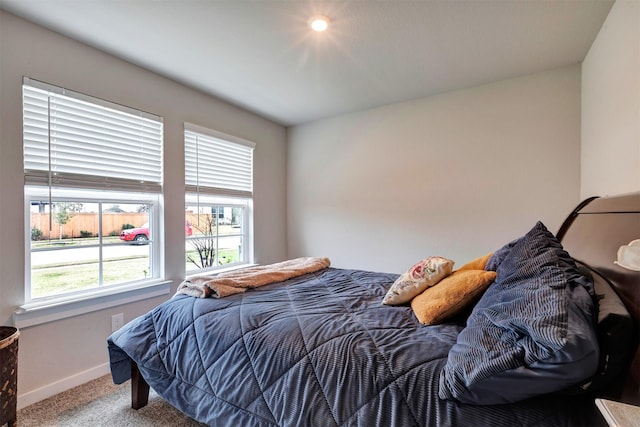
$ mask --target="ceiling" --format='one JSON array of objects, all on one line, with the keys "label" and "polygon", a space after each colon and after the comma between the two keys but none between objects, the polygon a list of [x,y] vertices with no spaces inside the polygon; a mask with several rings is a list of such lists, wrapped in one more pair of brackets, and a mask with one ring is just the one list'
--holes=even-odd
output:
[{"label": "ceiling", "polygon": [[[612,0],[199,0],[0,0],[0,8],[177,81],[247,109],[286,126],[436,94],[577,63],[583,60],[613,4]],[[331,27],[324,33],[313,33],[308,26],[308,19],[317,13],[331,18]]]}]

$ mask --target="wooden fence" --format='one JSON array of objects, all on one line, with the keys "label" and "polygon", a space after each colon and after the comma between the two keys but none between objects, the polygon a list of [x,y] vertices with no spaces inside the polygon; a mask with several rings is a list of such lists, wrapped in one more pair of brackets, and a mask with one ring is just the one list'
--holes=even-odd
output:
[{"label": "wooden fence", "polygon": [[[58,239],[62,233],[62,238],[71,238],[86,237],[86,233],[92,236],[97,236],[99,228],[98,215],[95,213],[75,213],[69,221],[63,225],[59,225],[56,221],[54,215],[50,231],[49,213],[31,213],[31,219],[32,237],[35,229],[39,230],[41,239]],[[139,227],[148,221],[148,213],[110,213],[104,212],[102,218],[103,232],[103,236],[118,235],[125,224],[129,224],[135,227]]]},{"label": "wooden fence", "polygon": [[[98,233],[99,226],[97,213],[75,213],[67,223],[61,226],[56,222],[55,217],[51,223],[51,229],[50,231],[49,213],[31,213],[31,219],[32,237],[34,234],[34,229],[40,230],[35,232],[41,240],[54,239],[59,239],[61,233],[63,238],[77,238],[90,236],[95,237]],[[125,224],[129,224],[135,227],[139,227],[148,222],[148,213],[109,213],[105,212],[103,215],[103,236],[118,235]],[[187,221],[195,226],[199,223],[204,230],[206,222],[211,219],[211,214],[196,214],[190,211],[186,212]]]}]

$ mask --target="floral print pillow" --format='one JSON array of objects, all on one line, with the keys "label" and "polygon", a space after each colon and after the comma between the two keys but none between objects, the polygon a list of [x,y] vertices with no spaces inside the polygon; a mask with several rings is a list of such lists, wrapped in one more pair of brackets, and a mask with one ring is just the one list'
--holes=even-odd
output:
[{"label": "floral print pillow", "polygon": [[426,289],[436,284],[441,280],[451,274],[454,265],[454,261],[440,256],[431,256],[420,261],[415,264],[406,272],[401,275],[394,283],[388,291],[381,304],[392,305],[397,305],[406,303],[421,293]]}]

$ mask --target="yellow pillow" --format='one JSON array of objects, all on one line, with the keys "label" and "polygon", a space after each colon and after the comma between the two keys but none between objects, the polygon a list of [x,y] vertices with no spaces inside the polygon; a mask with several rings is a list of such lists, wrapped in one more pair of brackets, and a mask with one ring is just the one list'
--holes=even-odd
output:
[{"label": "yellow pillow", "polygon": [[494,253],[490,253],[486,255],[475,259],[464,265],[457,270],[484,270],[487,263],[493,254]]},{"label": "yellow pillow", "polygon": [[460,269],[443,279],[436,285],[425,290],[411,301],[411,307],[418,320],[425,325],[434,325],[454,316],[473,303],[496,278],[496,272],[480,270]]}]

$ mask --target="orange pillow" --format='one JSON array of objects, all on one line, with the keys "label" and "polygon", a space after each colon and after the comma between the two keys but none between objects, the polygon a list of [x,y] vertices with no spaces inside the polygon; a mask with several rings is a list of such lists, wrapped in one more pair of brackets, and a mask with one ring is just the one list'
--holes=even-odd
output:
[{"label": "orange pillow", "polygon": [[475,259],[464,265],[457,270],[484,270],[487,263],[493,254],[494,253],[490,253],[486,255]]},{"label": "orange pillow", "polygon": [[412,309],[419,322],[425,325],[432,325],[440,323],[454,316],[470,305],[474,304],[476,300],[496,278],[496,272],[490,271],[466,269],[460,269],[443,279],[436,285],[425,290],[411,301]]}]

